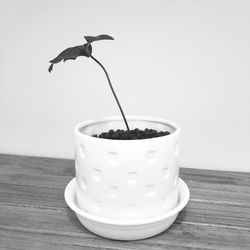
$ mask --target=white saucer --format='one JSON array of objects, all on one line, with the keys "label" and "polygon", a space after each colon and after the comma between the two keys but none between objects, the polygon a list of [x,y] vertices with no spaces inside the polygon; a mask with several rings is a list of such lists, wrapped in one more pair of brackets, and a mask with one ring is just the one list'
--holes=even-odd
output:
[{"label": "white saucer", "polygon": [[68,184],[65,190],[64,195],[65,200],[68,205],[75,213],[82,225],[92,232],[98,235],[108,238],[118,240],[137,240],[146,238],[151,237],[160,233],[167,229],[174,221],[178,215],[179,212],[185,207],[189,200],[190,194],[189,188],[184,181],[180,177],[179,182],[179,188],[178,203],[176,207],[170,211],[162,214],[155,217],[137,220],[126,221],[122,221],[111,219],[99,217],[88,213],[80,209],[77,204],[76,195],[76,181],[74,177]]}]

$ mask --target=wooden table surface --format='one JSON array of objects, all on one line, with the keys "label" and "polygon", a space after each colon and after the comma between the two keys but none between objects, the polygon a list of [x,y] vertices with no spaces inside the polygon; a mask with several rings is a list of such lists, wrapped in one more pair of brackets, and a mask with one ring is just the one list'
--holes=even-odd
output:
[{"label": "wooden table surface", "polygon": [[143,240],[122,242],[106,239],[93,234],[84,228],[78,221],[75,215],[67,206],[64,200],[64,190],[67,184],[74,176],[74,164],[73,160],[18,156],[0,154],[0,249],[56,249],[60,250],[69,249],[137,249],[142,250],[151,249],[155,250],[162,249],[250,249],[250,173],[231,172],[188,169],[182,168],[179,174],[189,187],[191,192],[191,198],[186,208],[181,212],[173,225],[166,231],[154,237]]}]

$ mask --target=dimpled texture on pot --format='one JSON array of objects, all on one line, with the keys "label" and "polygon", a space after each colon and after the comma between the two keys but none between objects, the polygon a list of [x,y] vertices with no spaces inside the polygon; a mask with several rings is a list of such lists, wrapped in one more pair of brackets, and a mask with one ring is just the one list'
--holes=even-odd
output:
[{"label": "dimpled texture on pot", "polygon": [[179,143],[179,128],[176,124],[162,119],[147,117],[131,116],[127,116],[128,122],[131,128],[137,128],[141,129],[150,128],[158,130],[166,130],[170,132],[170,135],[150,139],[136,140],[111,140],[91,137],[92,134],[97,134],[110,129],[124,129],[123,121],[121,117],[109,117],[98,120],[88,121],[79,124],[75,129],[75,135],[76,149],[75,154],[77,203],[81,209],[91,214],[106,218],[124,220],[128,220],[150,218],[161,214],[170,210],[176,206],[178,197],[179,167],[177,163],[177,159]]}]

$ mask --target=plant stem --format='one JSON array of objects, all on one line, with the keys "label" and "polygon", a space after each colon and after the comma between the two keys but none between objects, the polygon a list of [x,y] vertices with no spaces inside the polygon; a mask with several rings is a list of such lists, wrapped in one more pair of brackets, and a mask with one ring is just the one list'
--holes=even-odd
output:
[{"label": "plant stem", "polygon": [[92,58],[103,70],[106,76],[110,87],[114,97],[116,101],[121,113],[126,126],[127,130],[130,131],[127,121],[121,106],[118,99],[113,87],[111,83],[111,81],[107,72],[105,68],[96,58],[91,55],[90,54],[90,58]]}]

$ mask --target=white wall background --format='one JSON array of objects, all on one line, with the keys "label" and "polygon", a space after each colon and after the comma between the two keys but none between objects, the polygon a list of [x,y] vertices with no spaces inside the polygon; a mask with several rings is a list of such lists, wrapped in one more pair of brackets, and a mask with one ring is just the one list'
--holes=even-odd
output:
[{"label": "white wall background", "polygon": [[73,158],[73,127],[83,120],[119,114],[118,110],[103,73],[97,65],[87,57],[55,65],[53,74],[48,73],[49,60],[54,58],[60,51],[68,47],[84,43],[83,35],[96,35],[105,33],[114,36],[116,41],[105,41],[94,43],[94,54],[107,68],[126,114],[144,115],[160,117],[175,121],[182,127],[182,141],[180,160],[182,166],[187,167],[244,171],[250,171],[250,73],[250,2],[241,0],[227,1],[165,1],[155,0],[150,1],[114,0],[99,1],[67,0],[45,0],[41,1],[31,0],[0,0],[0,152],[4,153],[69,158]]}]

